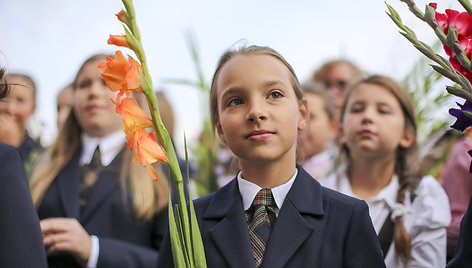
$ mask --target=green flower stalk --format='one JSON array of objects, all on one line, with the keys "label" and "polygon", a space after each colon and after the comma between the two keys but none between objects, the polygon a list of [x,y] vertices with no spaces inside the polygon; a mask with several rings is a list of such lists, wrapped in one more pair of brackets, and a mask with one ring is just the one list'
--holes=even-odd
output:
[{"label": "green flower stalk", "polygon": [[[116,15],[123,24],[125,33],[126,44],[118,42],[116,37],[110,36],[109,43],[121,46],[128,47],[133,50],[138,59],[140,64],[139,73],[138,72],[140,90],[132,90],[144,93],[149,108],[154,128],[157,132],[157,136],[160,142],[164,147],[168,165],[178,193],[178,205],[173,206],[170,195],[169,196],[169,226],[173,256],[175,267],[187,267],[191,268],[196,267],[206,267],[205,255],[202,241],[191,197],[189,192],[189,200],[186,199],[184,188],[184,183],[176,155],[175,150],[168,132],[163,123],[158,110],[158,102],[154,93],[152,81],[148,68],[139,30],[137,25],[135,12],[132,0],[121,0],[126,8]],[[127,80],[132,81],[132,75],[125,74],[125,82],[132,83]],[[124,92],[128,95],[130,92]]]}]

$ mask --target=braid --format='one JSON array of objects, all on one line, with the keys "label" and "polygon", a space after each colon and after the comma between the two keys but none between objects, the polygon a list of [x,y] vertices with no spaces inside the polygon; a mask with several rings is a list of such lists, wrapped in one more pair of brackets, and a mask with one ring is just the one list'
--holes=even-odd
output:
[{"label": "braid", "polygon": [[[406,152],[404,148],[399,148],[397,154],[395,165],[395,172],[398,177],[399,185],[396,202],[404,204],[406,193],[409,191],[411,183],[410,180],[411,176],[408,174],[407,165],[407,161]],[[395,250],[399,255],[404,257],[407,260],[411,258],[411,239],[404,225],[403,219],[400,215],[399,217],[395,218],[394,241]]]}]

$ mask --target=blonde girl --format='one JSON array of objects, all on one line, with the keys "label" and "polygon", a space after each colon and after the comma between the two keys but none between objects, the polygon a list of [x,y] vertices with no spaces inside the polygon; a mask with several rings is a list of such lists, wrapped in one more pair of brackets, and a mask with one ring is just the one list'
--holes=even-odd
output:
[{"label": "blonde girl", "polygon": [[125,146],[126,141],[122,132],[122,121],[111,100],[116,95],[106,87],[97,64],[105,59],[105,55],[100,54],[88,58],[79,70],[73,83],[74,97],[73,107],[66,120],[54,144],[49,149],[45,158],[34,171],[31,180],[31,193],[41,221],[41,227],[50,267],[149,267],[155,264],[163,232],[167,224],[167,214],[165,209],[168,198],[168,186],[164,175],[156,184],[149,178],[145,169],[132,163],[133,155]]}]

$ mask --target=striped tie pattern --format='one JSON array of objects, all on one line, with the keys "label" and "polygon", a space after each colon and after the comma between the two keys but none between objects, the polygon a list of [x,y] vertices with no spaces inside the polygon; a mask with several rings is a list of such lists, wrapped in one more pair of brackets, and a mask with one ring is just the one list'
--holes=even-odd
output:
[{"label": "striped tie pattern", "polygon": [[257,194],[250,209],[246,211],[246,218],[248,223],[249,235],[254,258],[257,268],[262,264],[264,253],[271,231],[271,220],[274,221],[275,217],[274,207],[276,206],[270,189],[261,189]]}]

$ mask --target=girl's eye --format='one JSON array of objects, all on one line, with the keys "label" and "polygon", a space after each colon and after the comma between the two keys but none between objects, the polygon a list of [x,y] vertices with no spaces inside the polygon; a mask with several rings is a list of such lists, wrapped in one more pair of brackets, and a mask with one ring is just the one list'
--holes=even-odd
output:
[{"label": "girl's eye", "polygon": [[386,107],[380,107],[378,110],[380,114],[390,114],[390,109],[389,109]]},{"label": "girl's eye", "polygon": [[243,104],[243,102],[241,98],[232,98],[234,99],[230,99],[228,102],[228,106],[234,106],[238,105]]},{"label": "girl's eye", "polygon": [[361,106],[360,106],[355,105],[351,107],[349,111],[352,113],[358,113],[363,111],[361,110],[363,110]]},{"label": "girl's eye", "polygon": [[278,91],[274,91],[270,93],[268,97],[268,98],[272,99],[281,98],[283,97],[282,93]]},{"label": "girl's eye", "polygon": [[83,80],[85,81],[80,81],[80,82],[78,85],[79,90],[81,88],[85,88],[90,86],[92,82],[90,81],[92,80]]}]

